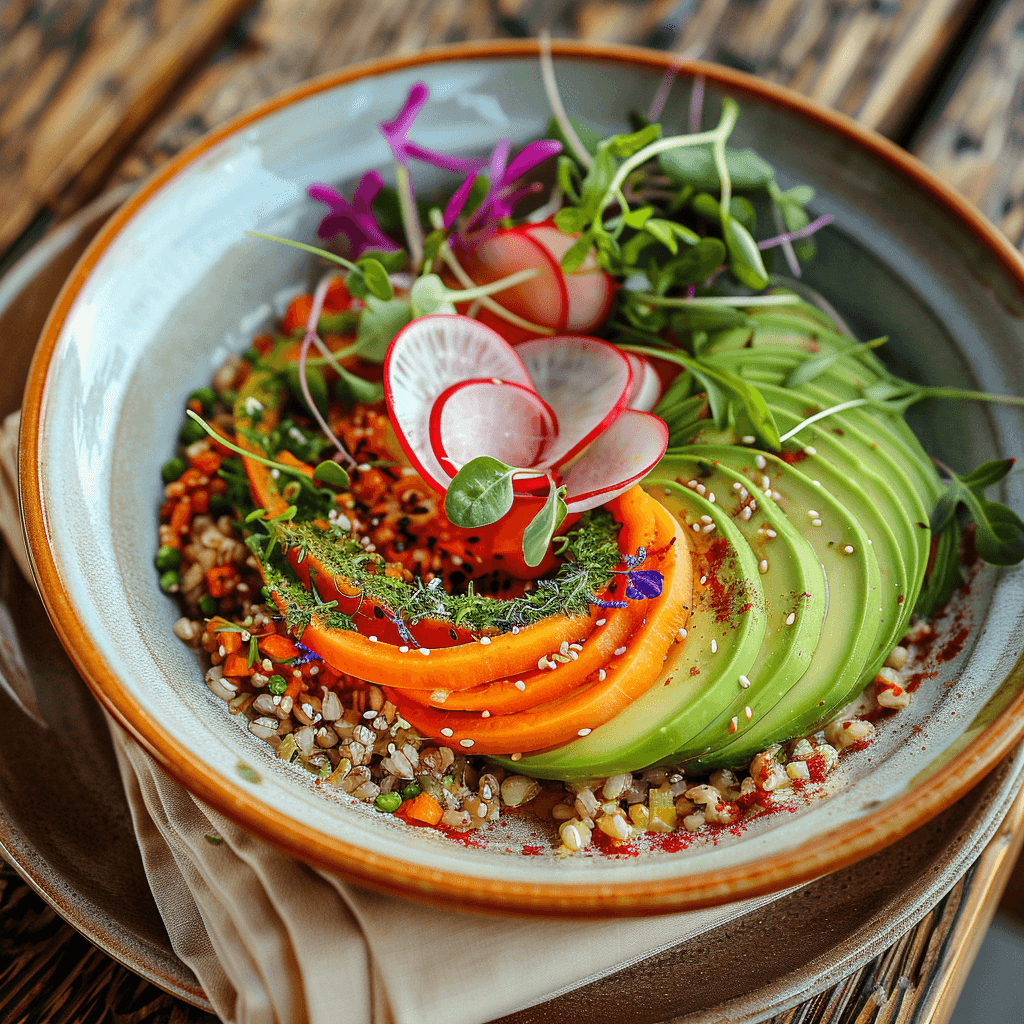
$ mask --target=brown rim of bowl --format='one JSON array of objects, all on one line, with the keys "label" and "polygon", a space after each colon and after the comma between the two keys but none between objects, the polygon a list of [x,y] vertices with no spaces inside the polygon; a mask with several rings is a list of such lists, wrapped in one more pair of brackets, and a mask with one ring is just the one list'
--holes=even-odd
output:
[{"label": "brown rim of bowl", "polygon": [[[438,62],[537,56],[537,42],[525,40],[465,44],[429,50],[416,55],[369,62],[303,84],[230,121],[168,162],[109,220],[77,264],[51,311],[32,361],[24,398],[20,439],[20,487],[25,530],[42,600],[63,644],[97,699],[176,781],[247,830],[299,860],[375,890],[433,904],[485,912],[582,918],[667,913],[710,906],[776,891],[818,877],[873,853],[934,817],[970,789],[1024,736],[1024,691],[957,756],[909,794],[901,795],[872,813],[778,856],[769,864],[742,865],[680,878],[650,882],[595,884],[541,884],[482,879],[386,857],[330,837],[262,804],[245,790],[193,760],[187,748],[164,731],[123,687],[79,622],[51,553],[46,510],[42,503],[38,437],[50,363],[64,320],[88,275],[126,222],[172,176],[219,141],[267,114],[306,97],[361,78]],[[660,70],[676,67],[683,76],[702,76],[734,91],[771,101],[798,116],[824,126],[874,154],[930,194],[996,255],[1024,292],[1024,260],[980,212],[907,152],[844,115],[825,109],[791,90],[724,67],[639,48],[555,42],[551,51],[559,57],[616,62]],[[1007,678],[1019,679],[1024,672],[1023,654]]]}]

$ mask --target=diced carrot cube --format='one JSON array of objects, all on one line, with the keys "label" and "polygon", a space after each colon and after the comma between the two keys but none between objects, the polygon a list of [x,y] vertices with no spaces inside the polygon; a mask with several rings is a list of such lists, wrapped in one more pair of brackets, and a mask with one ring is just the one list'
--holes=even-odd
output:
[{"label": "diced carrot cube", "polygon": [[209,492],[205,489],[201,488],[194,491],[191,496],[192,506],[194,512],[198,514],[204,514],[208,512],[209,508]]},{"label": "diced carrot cube", "polygon": [[211,477],[217,472],[220,467],[222,461],[221,456],[214,451],[206,450],[196,454],[190,460],[191,466],[204,475]]},{"label": "diced carrot cube", "polygon": [[228,656],[222,663],[225,676],[244,677],[251,676],[252,670],[248,664],[247,654],[237,652]]},{"label": "diced carrot cube", "polygon": [[282,333],[290,335],[299,329],[305,329],[312,306],[312,296],[307,294],[298,296],[290,303],[282,322]]},{"label": "diced carrot cube", "polygon": [[340,312],[348,308],[351,302],[351,296],[342,278],[335,278],[328,287],[325,297],[323,308],[325,312],[332,313]]},{"label": "diced carrot cube", "polygon": [[214,599],[219,599],[227,595],[238,580],[238,575],[233,566],[224,565],[222,566],[215,566],[205,572],[205,576],[209,593]]},{"label": "diced carrot cube", "polygon": [[413,821],[433,826],[439,823],[444,812],[438,801],[424,791],[417,796],[404,802],[399,809],[403,816]]},{"label": "diced carrot cube", "polygon": [[300,652],[297,646],[288,638],[277,633],[273,633],[260,638],[259,645],[261,652],[275,662],[285,662],[299,656]]},{"label": "diced carrot cube", "polygon": [[225,630],[218,633],[219,646],[223,647],[225,655],[229,655],[238,651],[242,646],[242,641],[241,634],[232,630]]},{"label": "diced carrot cube", "polygon": [[191,523],[192,515],[191,500],[187,494],[179,499],[171,514],[170,523],[172,530],[177,534],[184,534],[189,530]]}]

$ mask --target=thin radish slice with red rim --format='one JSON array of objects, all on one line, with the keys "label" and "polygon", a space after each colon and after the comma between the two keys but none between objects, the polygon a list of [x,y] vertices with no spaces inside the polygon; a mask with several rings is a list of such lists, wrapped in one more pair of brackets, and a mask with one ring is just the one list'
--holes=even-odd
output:
[{"label": "thin radish slice with red rim", "polygon": [[558,431],[558,421],[550,407],[535,391],[522,385],[495,379],[474,379],[453,384],[439,396],[431,409],[429,425],[432,450],[443,470],[452,477],[469,461],[484,454],[513,467],[532,467],[537,463],[549,441]]},{"label": "thin radish slice with red rim", "polygon": [[626,409],[616,421],[570,466],[563,471],[562,480],[568,491],[567,505],[570,512],[582,512],[603,504],[622,493],[650,472],[666,451],[668,440],[668,428],[662,420],[648,413]]},{"label": "thin radish slice with red rim", "polygon": [[515,352],[522,360],[535,389],[554,411],[559,423],[559,434],[542,458],[546,464],[556,466],[563,464],[580,452],[614,421],[627,406],[632,389],[632,369],[624,353],[608,343],[589,337],[554,337],[533,339],[516,346]]},{"label": "thin radish slice with red rim", "polygon": [[568,301],[568,310],[564,330],[571,332],[589,332],[602,324],[607,317],[614,297],[615,286],[611,277],[599,268],[594,252],[589,253],[580,266],[573,271],[567,272],[561,269],[561,259],[576,240],[575,236],[566,234],[550,223],[526,226],[523,230],[547,250],[559,266],[564,278]]},{"label": "thin radish slice with red rim", "polygon": [[564,330],[568,309],[568,298],[565,279],[561,269],[546,247],[518,227],[479,235],[458,244],[456,254],[464,270],[479,284],[488,284],[524,269],[537,269],[537,275],[522,284],[494,294],[492,298],[507,309],[532,323],[558,331]]},{"label": "thin radish slice with red rim", "polygon": [[640,411],[652,411],[660,399],[662,392],[661,381],[656,369],[651,362],[643,357],[633,353],[626,353],[633,373],[633,386],[631,395],[627,407]]},{"label": "thin radish slice with red rim", "polygon": [[438,397],[454,384],[471,379],[496,378],[534,390],[527,370],[511,346],[493,330],[468,317],[440,314],[414,319],[397,334],[386,354],[383,370],[384,393],[390,419],[399,440],[412,465],[425,481],[441,493],[445,492],[450,478],[437,460],[430,443],[430,413]]}]

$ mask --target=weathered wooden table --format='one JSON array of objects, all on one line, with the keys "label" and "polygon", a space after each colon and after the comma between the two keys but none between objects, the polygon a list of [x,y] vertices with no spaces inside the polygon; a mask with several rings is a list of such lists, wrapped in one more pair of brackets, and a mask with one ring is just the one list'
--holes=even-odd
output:
[{"label": "weathered wooden table", "polygon": [[[651,46],[727,64],[790,86],[857,119],[911,150],[977,205],[1019,246],[1024,232],[1024,0],[463,0],[62,0],[6,0],[0,9],[0,270],[96,195],[120,183],[139,179],[206,131],[285,87],[353,62],[461,40],[530,35],[549,24],[554,35]],[[1024,832],[1024,797],[976,867],[918,927],[843,984],[775,1022],[945,1022],[1006,880]],[[71,930],[5,865],[0,868],[0,1021],[208,1021],[212,1017],[179,1003],[114,963]]]}]

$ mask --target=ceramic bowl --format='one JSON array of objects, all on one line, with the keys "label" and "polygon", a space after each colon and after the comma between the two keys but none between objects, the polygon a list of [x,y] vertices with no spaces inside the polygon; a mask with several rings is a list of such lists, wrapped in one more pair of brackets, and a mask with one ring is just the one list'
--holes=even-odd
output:
[{"label": "ceramic bowl", "polygon": [[[41,593],[62,641],[99,700],[181,784],[249,830],[299,858],[372,887],[438,903],[485,910],[573,916],[670,912],[770,892],[848,864],[910,832],[965,793],[1024,734],[1024,573],[979,571],[954,603],[912,706],[881,725],[872,746],[846,758],[823,795],[729,833],[631,851],[637,856],[545,857],[548,842],[535,823],[513,817],[478,840],[460,843],[432,830],[418,830],[318,789],[309,775],[273,758],[207,690],[197,658],[172,635],[177,608],[159,590],[153,566],[161,465],[171,454],[186,395],[275,315],[309,275],[307,257],[245,236],[247,230],[311,239],[322,210],[304,195],[311,181],[349,187],[368,168],[388,169],[389,155],[374,126],[397,110],[412,82],[425,81],[433,97],[416,122],[416,139],[428,147],[484,153],[503,135],[520,144],[544,132],[548,116],[533,43],[471,45],[362,66],[303,86],[234,121],[170,162],[104,228],[71,276],[48,321],[30,373],[24,402],[21,483],[26,531]],[[925,382],[964,382],[993,391],[1012,391],[1024,356],[1024,269],[1017,254],[980,215],[909,156],[879,137],[784,90],[717,66],[684,65],[663,116],[668,129],[683,129],[693,75],[705,75],[709,111],[726,92],[743,106],[734,144],[752,145],[774,162],[783,185],[805,181],[816,189],[814,212],[834,215],[805,278],[834,304],[862,338],[888,334],[899,371]],[[554,52],[561,91],[572,114],[604,134],[621,128],[629,111],[646,109],[671,58],[648,51],[557,45]],[[1023,455],[1024,421],[1018,409],[955,406],[930,409],[914,421],[933,454],[962,470],[988,457]],[[1024,510],[1023,485],[1011,476],[1001,498]]]}]

